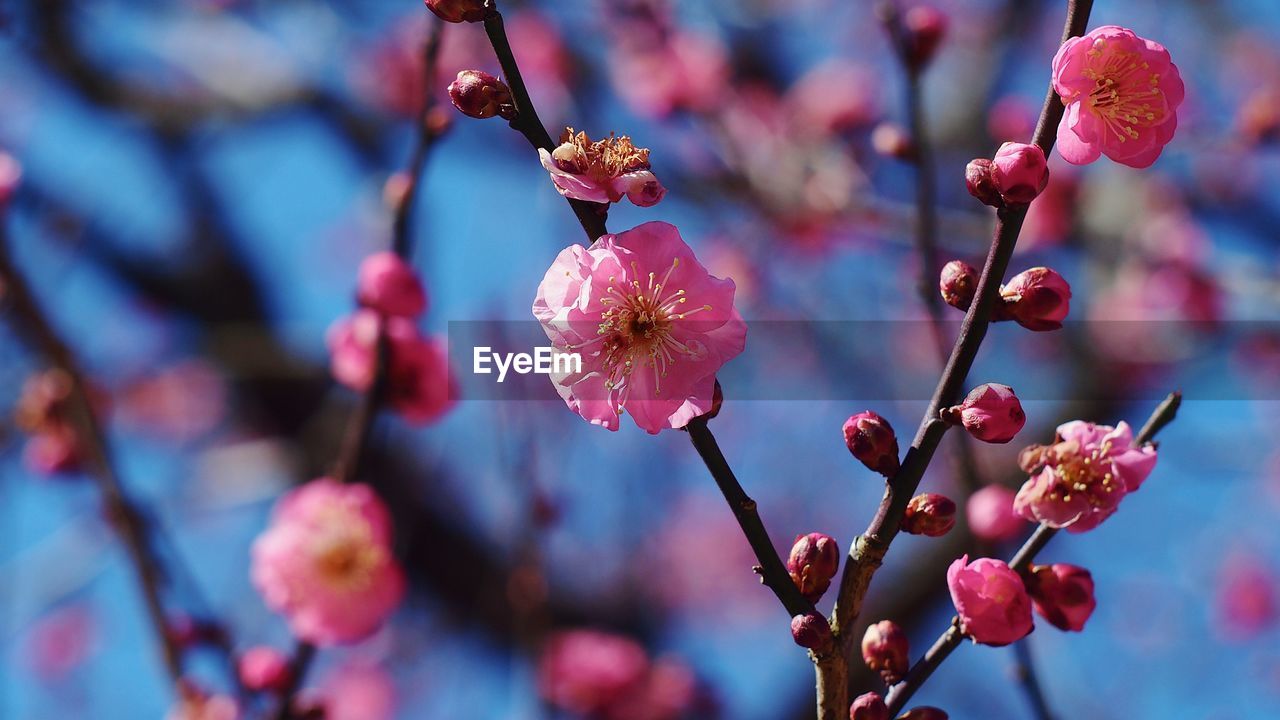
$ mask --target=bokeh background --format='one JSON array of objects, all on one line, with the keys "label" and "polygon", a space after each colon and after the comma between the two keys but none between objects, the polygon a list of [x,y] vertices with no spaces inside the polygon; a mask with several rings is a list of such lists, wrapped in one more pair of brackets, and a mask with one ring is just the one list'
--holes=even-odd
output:
[{"label": "bokeh background", "polygon": [[[419,48],[433,19],[416,0],[44,0],[0,3],[0,146],[23,165],[23,183],[4,218],[18,263],[96,383],[110,396],[110,434],[127,488],[147,509],[168,566],[171,607],[222,626],[235,649],[291,641],[248,582],[248,548],[280,492],[327,469],[354,396],[328,379],[325,328],[351,308],[355,264],[387,244],[391,225],[382,185],[406,163],[423,101]],[[1073,283],[1072,323],[1053,335],[995,325],[974,370],[975,382],[1017,379],[1030,421],[1014,445],[975,448],[983,480],[1017,485],[1016,452],[1068,418],[1139,423],[1169,389],[1186,393],[1181,416],[1161,435],[1161,460],[1147,486],[1096,532],[1056,538],[1042,558],[1086,565],[1097,579],[1099,607],[1084,634],[1063,634],[1042,622],[1028,642],[1050,703],[1063,718],[1280,718],[1280,449],[1280,252],[1280,5],[1270,0],[1098,0],[1090,26],[1118,23],[1167,45],[1189,86],[1177,137],[1150,171],[1104,162],[1076,169],[1053,157],[1050,189],[1035,205],[1012,268],[1052,265]],[[820,0],[502,2],[515,49],[544,122],[629,135],[648,148],[669,196],[651,211],[618,204],[609,218],[615,232],[653,218],[674,222],[712,271],[736,279],[740,311],[751,321],[876,321],[874,333],[834,322],[780,346],[752,347],[779,366],[826,368],[802,394],[771,393],[768,361],[734,375],[716,434],[783,553],[795,534],[820,530],[847,542],[870,521],[882,482],[847,455],[838,428],[848,414],[874,408],[910,437],[939,366],[920,324],[912,166],[885,153],[904,118],[903,81],[871,2]],[[349,717],[472,720],[568,717],[538,699],[539,650],[556,631],[590,627],[634,639],[652,659],[671,718],[812,718],[812,665],[790,638],[784,613],[751,573],[751,553],[684,434],[591,428],[557,402],[463,399],[443,421],[424,429],[381,418],[362,477],[390,499],[413,593],[387,630],[358,646],[323,653],[305,683],[317,696],[359,699]],[[0,718],[161,718],[172,699],[126,558],[102,516],[95,486],[74,474],[46,475],[24,460],[24,438],[5,413],[0,444]],[[439,334],[464,321],[527,321],[534,289],[554,255],[582,234],[524,140],[501,123],[456,117],[432,153],[413,220],[416,260],[433,300],[425,326]],[[925,101],[938,168],[943,253],[977,263],[989,243],[991,216],[964,191],[963,164],[1008,139],[1026,140],[1043,96],[1066,5],[1058,0],[936,0],[952,24],[925,81]],[[917,655],[949,622],[944,567],[974,542],[960,527],[944,540],[900,537],[874,584],[866,619],[894,618],[909,628]],[[917,697],[963,720],[1030,717],[1009,649],[963,646]],[[498,70],[478,25],[445,28],[433,102],[459,69]],[[6,327],[0,334],[0,404],[9,409],[39,362]],[[225,657],[210,648],[191,669],[204,686],[228,688]],[[941,455],[924,487],[962,497],[966,491]]]}]

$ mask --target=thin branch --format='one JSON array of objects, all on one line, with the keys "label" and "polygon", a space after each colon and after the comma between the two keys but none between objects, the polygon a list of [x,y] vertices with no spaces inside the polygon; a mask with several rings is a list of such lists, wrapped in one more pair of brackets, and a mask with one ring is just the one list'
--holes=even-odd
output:
[{"label": "thin branch", "polygon": [[1016,679],[1024,691],[1031,705],[1036,720],[1054,720],[1054,715],[1049,706],[1037,674],[1028,639],[1024,639],[1014,643],[1013,648],[1017,661],[1015,668]]},{"label": "thin branch", "polygon": [[[891,689],[886,700],[891,715],[896,715],[932,674],[961,643],[964,637],[959,628],[959,618],[954,618],[951,625],[908,673],[905,679]],[[1153,441],[1157,433],[1175,418],[1181,403],[1181,393],[1175,392],[1169,395],[1153,412],[1135,439],[1137,444],[1145,444]],[[1042,524],[1015,554],[1008,564],[1014,570],[1020,573],[1029,568],[1036,555],[1059,530]]]}]

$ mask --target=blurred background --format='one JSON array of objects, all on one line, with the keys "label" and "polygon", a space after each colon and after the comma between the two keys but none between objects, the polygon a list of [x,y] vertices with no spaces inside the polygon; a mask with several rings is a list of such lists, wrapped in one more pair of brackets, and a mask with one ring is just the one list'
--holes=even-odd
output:
[{"label": "blurred background", "polygon": [[[281,492],[328,469],[355,395],[329,380],[325,329],[350,309],[358,260],[388,246],[391,220],[382,187],[408,160],[422,103],[442,101],[453,123],[431,152],[414,218],[415,260],[432,300],[424,327],[444,335],[455,322],[524,321],[546,266],[582,233],[526,142],[499,120],[474,121],[452,112],[443,90],[459,69],[499,70],[479,25],[447,25],[429,93],[423,93],[421,47],[434,18],[415,0],[44,0],[0,2],[0,147],[22,164],[22,182],[3,217],[15,261],[100,390],[122,480],[149,518],[175,623],[205,630],[189,674],[211,690],[230,688],[225,652],[263,643],[289,649],[289,633],[248,582],[248,549]],[[1077,169],[1051,157],[1052,183],[1033,208],[1011,270],[1050,264],[1073,284],[1072,320],[1062,333],[1029,333],[1010,323],[993,326],[972,378],[1016,385],[1030,420],[1013,445],[974,447],[981,482],[1019,485],[1015,454],[1068,418],[1140,424],[1168,390],[1182,389],[1187,403],[1161,438],[1160,462],[1144,489],[1096,532],[1056,538],[1040,558],[1087,566],[1097,582],[1098,609],[1084,634],[1064,634],[1043,622],[1027,641],[1050,704],[1061,717],[1210,719],[1280,717],[1280,445],[1280,247],[1280,5],[1270,0],[1098,0],[1089,27],[1117,23],[1168,46],[1189,88],[1175,139],[1150,171],[1103,162]],[[674,223],[713,273],[734,278],[747,321],[819,321],[800,333],[748,335],[759,362],[725,368],[725,409],[714,424],[720,443],[784,554],[795,535],[819,530],[847,542],[871,520],[883,482],[849,457],[838,430],[848,414],[873,408],[910,437],[940,366],[926,332],[913,237],[915,168],[903,160],[904,82],[872,3],[828,0],[568,0],[502,3],[513,45],[542,118],[550,127],[632,135],[670,192],[656,209],[613,206],[612,231],[657,218]],[[790,640],[785,614],[751,572],[752,554],[684,434],[646,435],[627,420],[618,434],[587,425],[558,401],[463,399],[441,422],[423,429],[380,418],[360,477],[389,499],[412,594],[386,630],[357,646],[322,652],[304,684],[337,718],[506,719],[579,717],[547,700],[549,683],[598,681],[600,657],[637,695],[594,716],[615,720],[812,718],[812,663]],[[91,483],[40,451],[14,420],[25,381],[44,366],[6,325],[0,347],[0,718],[161,718],[173,699],[132,574]],[[930,137],[936,149],[942,254],[978,265],[990,241],[991,214],[965,193],[963,165],[1009,139],[1027,141],[1044,94],[1065,11],[1061,0],[934,0],[951,25],[923,84]],[[962,526],[943,539],[901,536],[874,583],[864,621],[891,618],[908,627],[917,656],[950,621],[944,567],[976,543]],[[1011,649],[963,646],[916,698],[963,720],[1031,717]],[[923,486],[961,499],[975,486],[952,471],[950,437]],[[770,363],[826,368],[792,396],[771,386]],[[548,641],[585,628],[578,656],[548,657]],[[880,688],[873,676],[857,675],[859,692]]]}]

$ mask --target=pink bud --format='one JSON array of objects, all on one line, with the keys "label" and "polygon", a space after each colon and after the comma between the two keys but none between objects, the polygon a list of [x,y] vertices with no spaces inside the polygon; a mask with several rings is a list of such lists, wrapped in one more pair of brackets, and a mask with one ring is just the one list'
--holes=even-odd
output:
[{"label": "pink bud", "polygon": [[625,174],[618,179],[622,182],[622,190],[633,204],[639,207],[649,207],[655,205],[665,197],[666,189],[653,173],[648,170],[641,170]]},{"label": "pink bud", "polygon": [[945,35],[948,27],[948,18],[941,11],[929,6],[916,6],[906,12],[903,19],[906,60],[913,68],[922,68],[931,60]]},{"label": "pink bud", "polygon": [[881,155],[902,160],[911,160],[915,154],[915,147],[909,134],[904,128],[896,124],[888,122],[882,122],[875,127],[871,135],[871,143],[874,150]]},{"label": "pink bud", "polygon": [[1026,416],[1012,388],[1003,384],[989,383],[977,387],[969,393],[962,404],[940,411],[941,418],[953,424],[959,422],[975,438],[984,442],[1001,444],[1010,442],[1025,424]]},{"label": "pink bud", "polygon": [[473,22],[482,22],[485,17],[484,0],[424,0],[427,8],[441,19],[450,23]]},{"label": "pink bud", "polygon": [[929,706],[922,706],[912,709],[901,716],[896,720],[948,720],[948,714],[938,708]]},{"label": "pink bud", "polygon": [[288,685],[291,673],[288,660],[283,653],[274,648],[266,646],[256,646],[243,653],[238,660],[238,674],[243,685],[251,691],[280,691]]},{"label": "pink bud", "polygon": [[944,535],[956,524],[956,505],[952,500],[940,494],[932,493],[925,493],[913,497],[908,504],[901,523],[901,530],[908,533],[936,537]]},{"label": "pink bud", "polygon": [[791,623],[791,630],[793,639],[797,645],[810,649],[817,649],[831,640],[831,632],[829,624],[826,618],[815,612],[793,616]]},{"label": "pink bud", "polygon": [[358,271],[357,298],[360,304],[387,315],[411,318],[420,314],[425,310],[427,302],[425,292],[414,270],[397,253],[386,251],[369,256],[362,263]]},{"label": "pink bud", "polygon": [[1002,287],[1000,293],[1004,301],[1003,312],[1024,327],[1033,331],[1046,331],[1060,329],[1063,321],[1069,313],[1069,302],[1072,295],[1069,284],[1060,274],[1046,267],[1035,267],[1018,274]]},{"label": "pink bud", "polygon": [[840,556],[839,544],[831,537],[821,533],[811,533],[796,538],[787,562],[788,572],[802,594],[811,602],[817,602],[828,588],[838,568]]},{"label": "pink bud", "polygon": [[909,646],[907,636],[898,624],[888,620],[883,620],[868,626],[861,644],[862,657],[869,669],[880,674],[886,683],[892,685],[905,676],[909,668]]},{"label": "pink bud", "polygon": [[1008,645],[1026,636],[1033,629],[1032,604],[1020,577],[1002,561],[989,558],[980,558],[970,563],[967,554],[953,562],[947,573],[948,588],[960,619],[962,631],[978,643],[995,646]]},{"label": "pink bud", "polygon": [[1025,205],[1033,201],[1044,189],[1048,182],[1049,173],[1044,153],[1038,146],[1012,142],[1006,142],[1000,147],[992,161],[991,176],[997,190],[1006,203],[1013,205]]},{"label": "pink bud", "polygon": [[9,154],[0,151],[0,207],[6,205],[20,183],[22,172],[20,164]]},{"label": "pink bud", "polygon": [[492,118],[496,115],[508,120],[515,118],[515,107],[510,90],[507,85],[494,76],[480,70],[465,70],[459,72],[456,78],[448,87],[448,93],[451,101],[456,108],[467,116],[480,119]]},{"label": "pink bud", "polygon": [[1014,491],[1001,485],[989,485],[972,494],[968,500],[966,507],[967,518],[970,530],[978,539],[990,542],[1003,542],[1014,539],[1021,535],[1026,527],[1025,520],[1014,511],[1013,504],[1016,495]]},{"label": "pink bud", "polygon": [[854,456],[870,469],[887,477],[894,475],[900,467],[898,456],[899,451],[896,436],[890,424],[882,417],[871,411],[865,411],[852,416],[844,423],[843,430],[848,449]]},{"label": "pink bud", "polygon": [[850,720],[889,720],[889,712],[886,704],[880,695],[870,691],[860,696],[853,701],[849,714]]},{"label": "pink bud", "polygon": [[1055,627],[1067,631],[1081,631],[1095,608],[1094,583],[1089,571],[1077,566],[1059,563],[1046,566],[1034,566],[1029,575],[1027,587],[1037,612]]},{"label": "pink bud", "polygon": [[967,311],[972,302],[976,289],[979,277],[977,271],[971,266],[960,260],[952,260],[945,265],[941,272],[939,286],[942,297],[947,304],[958,309]]},{"label": "pink bud", "polygon": [[986,205],[999,208],[1004,206],[1004,201],[995,183],[993,176],[993,170],[994,166],[991,160],[984,158],[977,158],[968,163],[965,170],[966,187],[970,194]]}]

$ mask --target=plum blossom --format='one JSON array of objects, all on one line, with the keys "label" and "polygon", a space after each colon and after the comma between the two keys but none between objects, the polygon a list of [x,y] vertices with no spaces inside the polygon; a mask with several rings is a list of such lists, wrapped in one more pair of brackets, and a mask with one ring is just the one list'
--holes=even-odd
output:
[{"label": "plum blossom", "polygon": [[974,388],[960,405],[945,409],[940,413],[944,420],[962,425],[971,436],[984,442],[1002,444],[1010,442],[1025,425],[1026,416],[1016,395],[1011,387],[996,383],[987,383]]},{"label": "plum blossom", "polygon": [[636,206],[647,207],[657,204],[665,195],[666,190],[650,170],[649,149],[636,147],[628,136],[611,136],[593,142],[585,132],[574,133],[573,128],[567,128],[562,135],[560,144],[552,153],[542,148],[538,151],[543,166],[550,174],[554,184],[561,195],[582,201],[606,204],[618,202],[625,196]]},{"label": "plum blossom", "polygon": [[239,658],[237,664],[237,672],[243,687],[253,691],[261,691],[266,690],[279,691],[287,685],[291,674],[288,658],[278,649],[267,646],[255,646],[245,651]]},{"label": "plum blossom", "polygon": [[361,484],[341,484],[329,478],[319,478],[285,494],[277,504],[270,527],[257,538],[252,547],[251,579],[270,608],[285,615],[295,636],[321,646],[359,641],[376,631],[399,604],[406,588],[403,574],[391,551],[391,519],[385,506],[368,486]]},{"label": "plum blossom", "polygon": [[1007,645],[1024,637],[1033,629],[1032,604],[1021,578],[1003,561],[987,558],[980,558],[970,563],[967,554],[953,562],[947,573],[948,586],[961,623],[961,631],[979,643],[994,646]]},{"label": "plum blossom", "polygon": [[358,269],[357,298],[360,304],[386,315],[413,318],[425,311],[427,304],[426,294],[421,282],[413,268],[395,252],[383,251],[365,258]]},{"label": "plum blossom", "polygon": [[905,632],[895,621],[883,620],[868,626],[861,643],[862,658],[869,669],[880,674],[887,685],[895,684],[906,674],[910,667],[909,642]]},{"label": "plum blossom", "polygon": [[1000,485],[989,485],[972,494],[967,501],[966,512],[970,531],[979,539],[991,542],[1002,542],[1014,539],[1023,533],[1027,526],[1025,520],[1014,511],[1015,491]]},{"label": "plum blossom", "polygon": [[684,662],[670,658],[650,659],[644,648],[631,639],[599,631],[578,629],[559,632],[552,636],[542,651],[538,664],[538,689],[541,696],[553,706],[578,716],[600,720],[673,720],[687,712],[695,699],[695,678]]},{"label": "plum blossom", "polygon": [[724,44],[716,37],[673,28],[652,42],[638,43],[635,38],[643,38],[646,27],[628,27],[637,23],[622,22],[618,27],[627,33],[621,37],[609,59],[609,68],[613,86],[631,109],[644,116],[661,118],[679,111],[705,112],[715,108],[725,94],[730,74],[729,54]]},{"label": "plum blossom", "polygon": [[1094,582],[1089,571],[1075,565],[1056,563],[1048,566],[1033,566],[1028,576],[1027,587],[1037,612],[1054,626],[1062,630],[1080,632],[1097,605],[1094,595]]},{"label": "plum blossom", "polygon": [[746,325],[734,306],[734,281],[710,276],[673,225],[652,221],[620,234],[605,234],[587,249],[573,244],[559,254],[540,283],[532,309],[557,351],[578,353],[582,360],[581,371],[552,376],[555,388],[570,408],[592,423],[617,431],[621,414],[628,411],[639,426],[652,434],[667,428],[679,428],[713,408],[716,371],[745,347]]},{"label": "plum blossom", "polygon": [[1176,110],[1183,100],[1185,92],[1182,79],[1167,50],[1161,44],[1140,37],[1128,29],[1109,24],[1067,41],[1059,49],[1053,61],[1053,86],[1067,108],[1057,133],[1057,148],[1064,159],[1073,164],[1089,164],[1104,154],[1116,162],[1138,169],[1152,165],[1173,137],[1177,126]]},{"label": "plum blossom", "polygon": [[1014,506],[1016,511],[1026,519],[1077,533],[1094,528],[1115,512],[1124,496],[1138,489],[1154,467],[1157,457],[1155,448],[1149,444],[1140,446],[1135,444],[1130,426],[1122,421],[1115,427],[1079,421],[1072,421],[1059,426],[1054,444],[1047,446],[1032,446],[1023,451],[1020,461],[1023,469],[1031,475],[1016,495]]},{"label": "plum blossom", "polygon": [[235,700],[226,695],[210,694],[183,680],[180,686],[181,695],[178,701],[165,716],[165,720],[239,720],[241,715]]},{"label": "plum blossom", "polygon": [[329,330],[327,340],[331,355],[331,372],[337,381],[361,392],[372,387],[378,368],[378,345],[380,332],[386,332],[388,354],[386,395],[388,404],[407,421],[416,424],[425,424],[438,419],[453,406],[456,394],[448,363],[447,353],[439,341],[422,336],[412,321],[402,317],[381,317],[374,310],[360,309],[336,322]]}]

